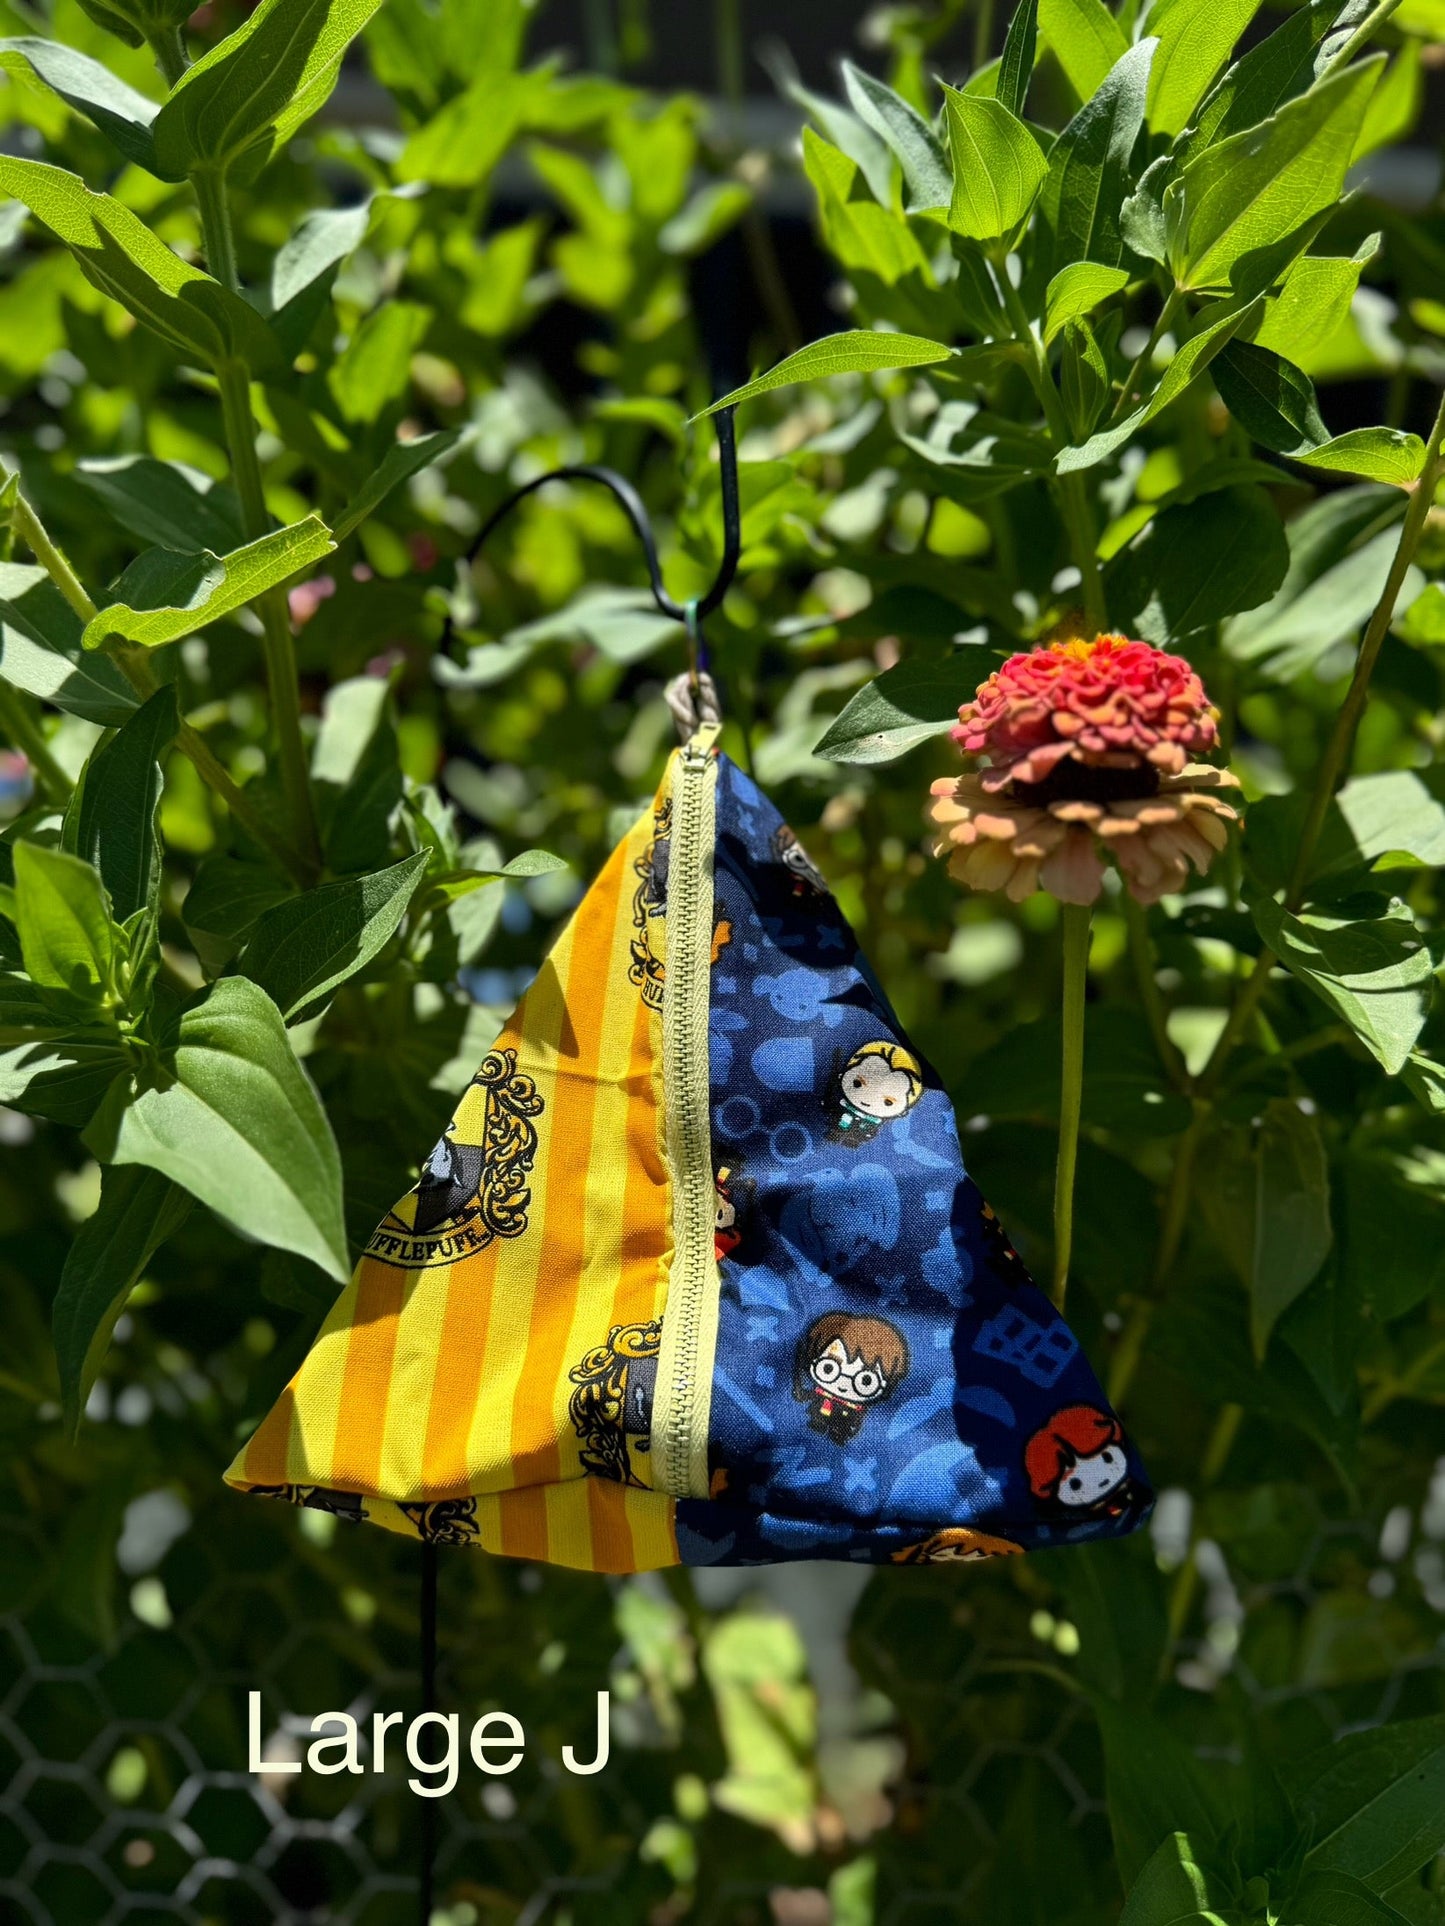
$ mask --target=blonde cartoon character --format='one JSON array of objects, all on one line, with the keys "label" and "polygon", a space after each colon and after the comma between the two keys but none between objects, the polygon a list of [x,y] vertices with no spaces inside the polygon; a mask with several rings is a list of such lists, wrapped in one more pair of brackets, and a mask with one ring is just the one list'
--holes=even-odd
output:
[{"label": "blonde cartoon character", "polygon": [[883,1124],[904,1116],[916,1103],[924,1088],[921,1066],[910,1052],[889,1038],[868,1042],[853,1052],[833,1078],[830,1108],[834,1111],[829,1137],[856,1147],[871,1141]]}]

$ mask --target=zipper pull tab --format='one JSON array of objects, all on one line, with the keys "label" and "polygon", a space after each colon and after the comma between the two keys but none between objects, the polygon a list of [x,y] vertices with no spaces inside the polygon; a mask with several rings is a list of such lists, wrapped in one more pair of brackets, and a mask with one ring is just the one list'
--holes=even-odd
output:
[{"label": "zipper pull tab", "polygon": [[683,749],[683,759],[690,765],[695,767],[706,760],[716,744],[722,728],[721,722],[707,722],[699,725]]}]

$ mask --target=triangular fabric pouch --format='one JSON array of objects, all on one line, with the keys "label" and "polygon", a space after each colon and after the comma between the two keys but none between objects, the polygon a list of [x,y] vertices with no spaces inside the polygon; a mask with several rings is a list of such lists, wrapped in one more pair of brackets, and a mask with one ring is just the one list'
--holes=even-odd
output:
[{"label": "triangular fabric pouch", "polygon": [[932,1564],[1127,1533],[1145,1520],[1153,1500],[1146,1475],[1070,1329],[1036,1288],[964,1168],[949,1098],[903,1033],[827,886],[775,809],[703,728],[672,757],[652,809],[612,853],[471,1083],[415,1186],[381,1224],[291,1384],[226,1474],[232,1485],[424,1538],[603,1572],[809,1559]]}]

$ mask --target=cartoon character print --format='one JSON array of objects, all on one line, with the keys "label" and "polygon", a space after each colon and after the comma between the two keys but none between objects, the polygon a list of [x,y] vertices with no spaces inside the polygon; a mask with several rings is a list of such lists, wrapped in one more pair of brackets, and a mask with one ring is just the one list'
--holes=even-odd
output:
[{"label": "cartoon character print", "polygon": [[1024,1548],[1013,1541],[966,1527],[951,1526],[941,1528],[919,1543],[905,1547],[892,1554],[892,1562],[902,1564],[935,1564],[975,1562],[994,1557],[1021,1554]]},{"label": "cartoon character print", "polygon": [[916,1103],[924,1088],[921,1066],[915,1056],[891,1039],[877,1039],[858,1047],[834,1075],[829,1090],[830,1139],[857,1149],[872,1141],[884,1124],[904,1116]]},{"label": "cartoon character print", "polygon": [[733,1254],[742,1240],[742,1232],[737,1225],[738,1209],[733,1187],[735,1172],[725,1165],[717,1171],[715,1179],[715,1255],[718,1261]]},{"label": "cartoon character print", "polygon": [[475,1542],[481,1533],[476,1514],[476,1497],[470,1496],[424,1502],[403,1502],[399,1508],[412,1524],[423,1541],[435,1544],[465,1545]]},{"label": "cartoon character print", "polygon": [[251,1495],[276,1498],[297,1506],[326,1513],[353,1523],[362,1523],[366,1516],[360,1494],[303,1484],[283,1484],[271,1486],[253,1486],[248,1488]]},{"label": "cartoon character print", "polygon": [[827,896],[831,894],[825,878],[809,856],[790,827],[782,824],[774,833],[772,844],[774,856],[790,873],[792,880],[792,894],[797,898]]},{"label": "cartoon character print", "polygon": [[590,1350],[568,1376],[577,1387],[569,1401],[569,1416],[581,1443],[580,1458],[585,1471],[613,1481],[646,1488],[648,1480],[640,1475],[650,1448],[650,1433],[662,1328],[660,1320],[612,1327],[606,1343]]},{"label": "cartoon character print", "polygon": [[794,1396],[809,1407],[808,1425],[836,1444],[844,1445],[857,1436],[870,1409],[888,1399],[907,1376],[910,1352],[904,1335],[885,1319],[832,1312],[816,1318],[800,1341],[795,1359]]},{"label": "cartoon character print", "polygon": [[650,1009],[661,1009],[665,971],[663,948],[656,935],[658,920],[665,916],[672,808],[670,796],[663,800],[654,814],[652,839],[632,867],[639,880],[633,896],[632,915],[634,934],[630,944],[629,980],[639,989],[643,1001]]},{"label": "cartoon character print", "polygon": [[1041,1508],[1066,1518],[1119,1517],[1125,1512],[1133,1494],[1123,1430],[1117,1418],[1094,1407],[1078,1403],[1058,1410],[1029,1440],[1024,1452],[1024,1467],[1033,1496]]}]

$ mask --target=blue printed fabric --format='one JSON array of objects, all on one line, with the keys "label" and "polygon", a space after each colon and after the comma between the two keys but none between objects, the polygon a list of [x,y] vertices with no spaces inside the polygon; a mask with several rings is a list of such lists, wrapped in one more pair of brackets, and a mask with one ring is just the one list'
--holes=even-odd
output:
[{"label": "blue printed fabric", "polygon": [[678,1547],[688,1563],[754,1563],[799,1558],[932,1563],[1123,1534],[1143,1523],[1153,1501],[1146,1475],[1070,1329],[1034,1284],[964,1168],[952,1107],[936,1075],[909,1043],[825,883],[769,801],[723,756],[717,786],[716,907],[710,1014],[711,1105],[721,1302],[709,1432],[712,1499],[678,1502]]}]

